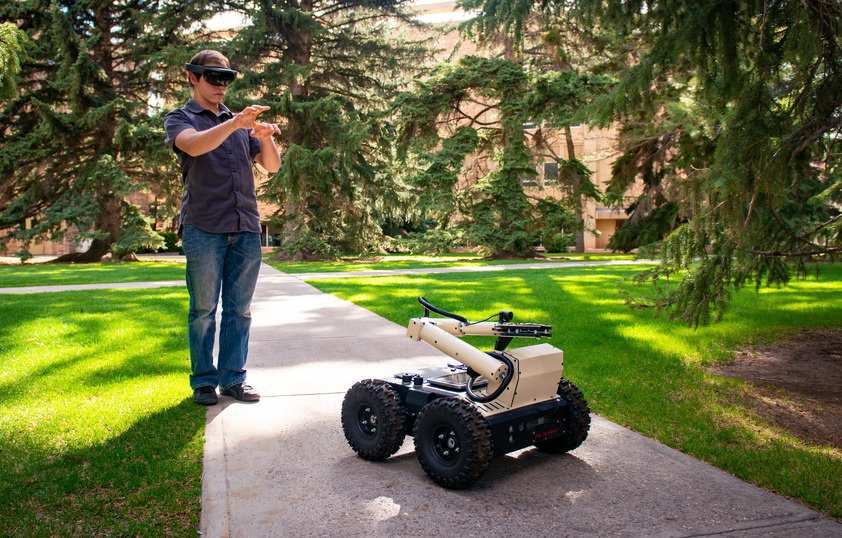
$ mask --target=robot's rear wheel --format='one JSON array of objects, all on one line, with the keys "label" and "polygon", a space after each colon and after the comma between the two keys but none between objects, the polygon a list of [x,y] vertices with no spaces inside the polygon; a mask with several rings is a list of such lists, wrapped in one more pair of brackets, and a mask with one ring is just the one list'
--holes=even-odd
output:
[{"label": "robot's rear wheel", "polygon": [[457,489],[467,487],[478,479],[485,471],[493,454],[493,450],[489,425],[485,419],[469,402],[456,398],[440,398],[429,403],[423,407],[416,421],[414,433],[416,454],[423,469],[432,480],[443,487]]},{"label": "robot's rear wheel", "polygon": [[341,416],[343,430],[350,446],[361,457],[367,460],[377,461],[386,459],[397,451],[402,445],[405,434],[405,412],[398,394],[383,380],[364,380],[353,385],[348,391],[343,401]]},{"label": "robot's rear wheel", "polygon": [[576,449],[587,438],[590,424],[590,411],[583,395],[575,385],[563,377],[559,383],[558,394],[568,402],[568,416],[562,436],[546,441],[534,443],[539,450],[551,453],[564,453]]}]

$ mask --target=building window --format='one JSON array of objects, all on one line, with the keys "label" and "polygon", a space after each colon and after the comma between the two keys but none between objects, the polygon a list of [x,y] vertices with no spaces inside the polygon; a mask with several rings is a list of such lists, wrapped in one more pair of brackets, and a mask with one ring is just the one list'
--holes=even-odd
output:
[{"label": "building window", "polygon": [[543,183],[544,187],[551,187],[557,185],[559,176],[559,172],[558,163],[553,161],[554,162],[545,162],[543,165]]},{"label": "building window", "polygon": [[553,161],[554,162],[544,162],[544,176],[545,180],[558,180],[558,163]]}]

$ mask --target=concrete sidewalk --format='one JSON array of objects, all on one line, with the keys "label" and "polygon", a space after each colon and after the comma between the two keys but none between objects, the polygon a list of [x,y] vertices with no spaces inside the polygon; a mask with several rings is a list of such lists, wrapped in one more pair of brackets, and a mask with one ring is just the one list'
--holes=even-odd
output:
[{"label": "concrete sidewalk", "polygon": [[186,286],[186,282],[183,280],[179,281],[161,281],[139,282],[108,283],[88,284],[62,285],[38,286],[12,287],[0,288],[0,294],[20,294],[43,293],[71,291],[97,290],[120,289],[147,289],[165,287],[173,287]]},{"label": "concrete sidewalk", "polygon": [[340,408],[345,391],[356,381],[450,362],[430,346],[406,338],[405,328],[264,265],[252,309],[254,320],[250,345],[249,380],[264,396],[258,404],[243,404],[224,397],[207,411],[201,523],[201,534],[212,537],[347,536],[783,536],[842,537],[842,525],[798,504],[766,492],[696,460],[595,416],[589,437],[579,449],[567,455],[555,456],[527,449],[493,460],[488,471],[471,490],[447,491],[429,481],[416,460],[411,437],[397,454],[381,464],[360,460],[346,444],[340,424]]}]

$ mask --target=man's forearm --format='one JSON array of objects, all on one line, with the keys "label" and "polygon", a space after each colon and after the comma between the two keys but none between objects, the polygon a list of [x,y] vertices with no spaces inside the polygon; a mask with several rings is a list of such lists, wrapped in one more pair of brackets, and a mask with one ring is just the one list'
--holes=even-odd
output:
[{"label": "man's forearm", "polygon": [[175,140],[175,145],[181,150],[193,157],[205,154],[217,148],[237,129],[233,118],[207,130],[197,131],[193,129],[187,129],[178,134]]},{"label": "man's forearm", "polygon": [[276,173],[280,167],[280,155],[272,136],[267,137],[269,138],[260,138],[261,152],[257,155],[257,160],[260,165],[270,173]]}]

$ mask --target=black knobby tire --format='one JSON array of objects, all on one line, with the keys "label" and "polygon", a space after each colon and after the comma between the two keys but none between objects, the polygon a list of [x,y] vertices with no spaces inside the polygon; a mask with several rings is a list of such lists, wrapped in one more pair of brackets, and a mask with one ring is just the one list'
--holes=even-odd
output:
[{"label": "black knobby tire", "polygon": [[416,421],[414,432],[415,451],[419,461],[426,474],[437,484],[446,488],[459,489],[467,487],[476,481],[485,472],[493,455],[493,448],[489,424],[485,418],[467,401],[456,398],[440,398],[429,403],[422,408]]},{"label": "black knobby tire", "polygon": [[373,461],[385,460],[401,447],[405,434],[405,411],[397,392],[383,380],[364,380],[353,385],[347,392],[343,401],[341,415],[342,427],[349,445],[362,458]]},{"label": "black knobby tire", "polygon": [[576,386],[566,379],[562,378],[559,384],[558,394],[568,402],[568,416],[564,426],[564,432],[562,436],[545,441],[534,443],[539,450],[551,453],[565,453],[578,448],[587,437],[590,425],[590,411],[583,395]]}]

